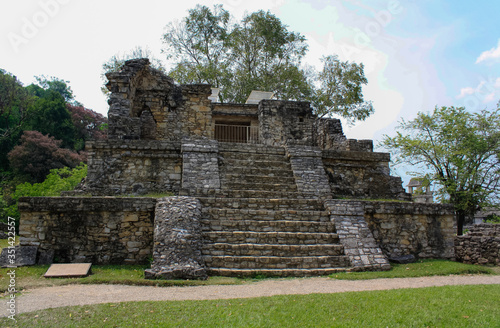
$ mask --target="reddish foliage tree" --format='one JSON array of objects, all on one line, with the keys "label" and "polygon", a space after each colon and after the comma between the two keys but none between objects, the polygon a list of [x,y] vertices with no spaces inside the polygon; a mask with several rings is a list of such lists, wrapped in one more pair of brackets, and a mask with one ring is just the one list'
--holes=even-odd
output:
[{"label": "reddish foliage tree", "polygon": [[85,108],[82,106],[76,106],[67,104],[67,110],[71,113],[72,119],[73,124],[75,129],[75,141],[82,141],[82,149],[83,147],[83,143],[87,140],[100,140],[108,138],[106,132],[104,128],[107,123],[107,118],[100,114],[90,109]]},{"label": "reddish foliage tree", "polygon": [[51,169],[58,168],[62,168],[68,166],[73,168],[82,162],[86,161],[86,153],[77,153],[65,148],[60,148],[62,141],[36,131],[25,131],[21,138],[21,144],[15,147],[8,155],[11,166],[19,175],[25,176],[28,181],[34,183],[42,182],[49,173]]}]

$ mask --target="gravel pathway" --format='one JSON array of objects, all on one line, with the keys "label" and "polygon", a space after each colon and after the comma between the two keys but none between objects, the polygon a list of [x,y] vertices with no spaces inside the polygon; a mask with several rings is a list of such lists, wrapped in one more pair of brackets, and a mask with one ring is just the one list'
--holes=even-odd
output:
[{"label": "gravel pathway", "polygon": [[[115,285],[72,285],[40,288],[27,291],[16,298],[17,313],[31,312],[56,307],[132,301],[198,300],[245,298],[290,294],[333,293],[353,291],[383,290],[405,288],[417,288],[434,286],[455,285],[500,284],[500,275],[455,275],[453,276],[443,276],[412,278],[403,278],[360,280],[355,281],[330,279],[322,277],[275,280],[264,280],[259,282],[240,285],[219,285],[188,287],[159,287]],[[7,311],[5,307],[0,316],[5,316]]]}]

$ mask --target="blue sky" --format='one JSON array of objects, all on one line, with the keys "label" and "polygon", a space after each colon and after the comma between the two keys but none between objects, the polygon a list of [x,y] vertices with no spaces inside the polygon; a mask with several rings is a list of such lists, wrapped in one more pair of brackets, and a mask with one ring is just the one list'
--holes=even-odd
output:
[{"label": "blue sky", "polygon": [[[366,121],[344,129],[348,138],[380,140],[383,134],[392,134],[400,118],[411,119],[420,111],[430,111],[436,106],[464,105],[472,111],[495,107],[500,98],[500,1],[381,0],[324,1],[278,0],[225,0],[221,1],[204,1],[205,6],[220,3],[238,19],[245,13],[262,9],[271,11],[294,31],[304,34],[308,41],[310,51],[303,63],[319,66],[319,58],[336,53],[341,59],[364,63],[369,84],[364,89],[365,98],[374,102],[375,114]],[[189,0],[178,2],[154,0],[133,1],[61,0],[1,0],[0,5],[0,67],[16,75],[26,85],[32,83],[35,75],[55,76],[69,81],[77,99],[87,107],[105,114],[108,108],[105,97],[100,92],[100,75],[102,63],[116,53],[125,52],[137,46],[147,47],[161,59],[161,36],[165,25],[171,21],[182,19],[197,2]]]}]

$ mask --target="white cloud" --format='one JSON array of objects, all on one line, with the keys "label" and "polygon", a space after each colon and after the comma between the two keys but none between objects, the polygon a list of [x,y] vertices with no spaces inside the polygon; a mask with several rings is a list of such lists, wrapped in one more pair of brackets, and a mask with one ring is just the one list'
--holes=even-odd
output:
[{"label": "white cloud", "polygon": [[486,51],[482,52],[478,58],[477,57],[476,63],[479,63],[487,60],[494,59],[500,59],[500,39],[499,39],[497,47]]},{"label": "white cloud", "polygon": [[465,87],[460,90],[460,94],[457,97],[457,99],[460,99],[465,97],[465,96],[474,94],[476,91],[476,89],[471,87]]},{"label": "white cloud", "polygon": [[487,80],[483,80],[475,87],[465,87],[460,90],[460,94],[456,96],[456,99],[461,99],[470,107],[476,107],[481,105],[479,104],[487,104],[500,99],[500,78],[495,79],[491,78]]}]

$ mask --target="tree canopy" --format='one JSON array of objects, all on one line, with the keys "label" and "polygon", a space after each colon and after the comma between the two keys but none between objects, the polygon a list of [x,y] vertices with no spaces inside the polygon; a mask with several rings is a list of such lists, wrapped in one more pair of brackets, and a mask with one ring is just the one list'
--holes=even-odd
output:
[{"label": "tree canopy", "polygon": [[428,173],[428,177],[439,186],[438,191],[438,197],[441,201],[450,203],[454,205],[457,221],[457,234],[461,235],[463,231],[463,225],[467,216],[472,216],[483,207],[494,205],[499,205],[500,177],[500,108],[490,111],[486,110],[472,114],[462,107],[436,107],[432,113],[419,113],[414,120],[401,122],[395,137],[384,136],[382,143],[385,147],[394,151],[397,163],[406,163],[424,168]]},{"label": "tree canopy", "polygon": [[218,4],[211,9],[205,6],[198,5],[178,24],[169,23],[163,37],[165,53],[173,66],[168,74],[181,83],[207,83],[220,89],[219,97],[221,102],[244,102],[252,90],[272,91],[278,100],[304,100],[311,101],[316,112],[320,115],[337,114],[352,121],[366,119],[373,111],[372,103],[363,101],[362,86],[367,84],[363,65],[341,61],[334,55],[325,57],[323,70],[318,73],[313,68],[302,65],[302,61],[308,49],[305,37],[299,33],[293,32],[273,14],[262,10],[248,14],[239,22],[233,24],[231,15]]}]

